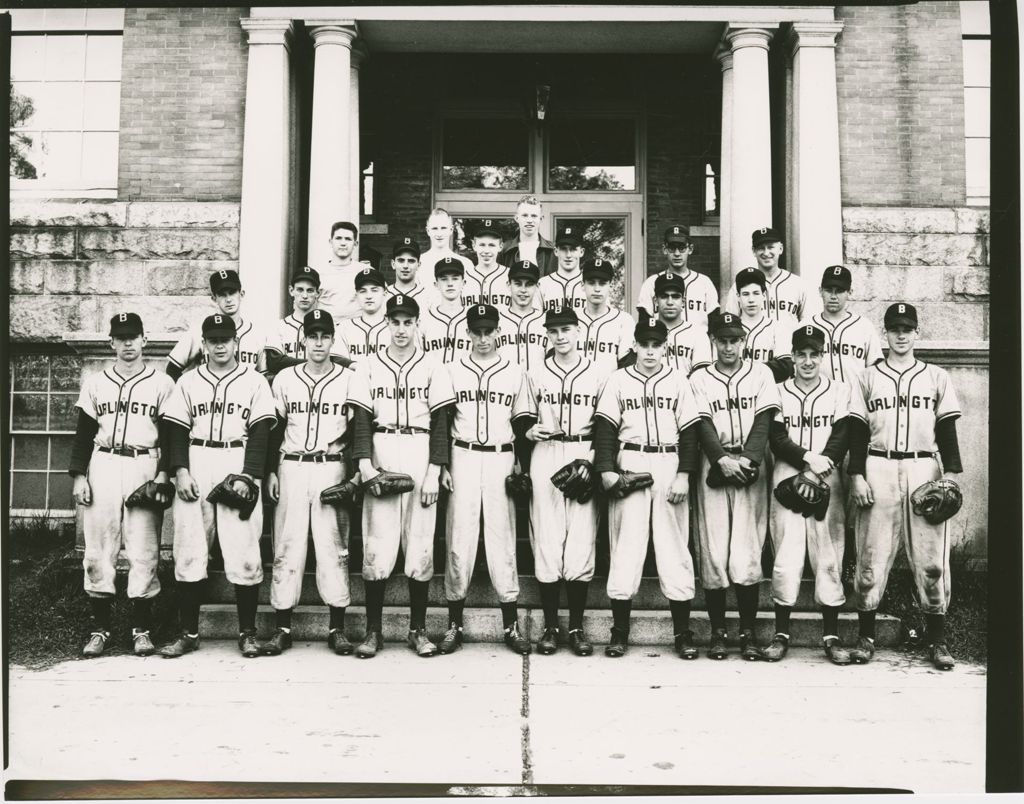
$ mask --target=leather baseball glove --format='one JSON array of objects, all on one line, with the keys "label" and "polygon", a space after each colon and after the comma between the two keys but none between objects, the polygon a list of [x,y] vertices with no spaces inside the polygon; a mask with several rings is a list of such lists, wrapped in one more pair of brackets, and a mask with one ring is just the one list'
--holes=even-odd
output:
[{"label": "leather baseball glove", "polygon": [[530,476],[524,473],[512,473],[505,477],[505,486],[506,494],[512,499],[521,503],[526,503],[532,498],[532,482]]},{"label": "leather baseball glove", "polygon": [[911,495],[911,502],[914,513],[922,517],[931,524],[939,524],[947,520],[956,514],[962,506],[963,500],[962,492],[959,486],[953,479],[942,478],[937,480],[927,482],[918,487]]},{"label": "leather baseball glove", "polygon": [[[124,504],[126,508],[139,507],[155,511],[162,511],[167,509],[172,505],[175,494],[175,490],[173,484],[169,482],[158,483],[151,480],[142,484],[125,499]],[[156,498],[158,494],[163,495],[163,501]]]},{"label": "leather baseball glove", "polygon": [[755,464],[750,470],[744,470],[745,480],[741,481],[734,478],[725,476],[717,462],[711,465],[706,481],[707,486],[711,488],[719,488],[727,486],[742,487],[746,487],[751,485],[759,478],[759,467]]},{"label": "leather baseball glove", "polygon": [[397,495],[413,491],[415,487],[412,477],[408,474],[381,469],[373,478],[361,484],[361,488],[365,494],[370,494],[376,497],[384,497]]},{"label": "leather baseball glove", "polygon": [[362,491],[359,485],[350,479],[324,489],[320,494],[321,503],[334,506],[343,506],[350,507],[358,504],[362,498]]},{"label": "leather baseball glove", "polygon": [[619,476],[615,484],[611,487],[605,490],[607,496],[617,499],[621,499],[638,490],[649,487],[653,485],[653,478],[651,474],[646,472],[633,472],[619,469],[617,472]]},{"label": "leather baseball glove", "polygon": [[[247,476],[239,474],[228,474],[221,482],[214,486],[207,496],[207,502],[218,504],[237,510],[240,519],[244,521],[249,519],[259,499],[259,486]],[[234,487],[239,481],[246,489],[242,492],[237,491]]]},{"label": "leather baseball glove", "polygon": [[584,459],[576,459],[557,470],[551,477],[552,484],[561,491],[566,498],[582,503],[588,502],[593,496],[594,473],[592,464]]},{"label": "leather baseball glove", "polygon": [[831,492],[828,484],[815,477],[808,477],[801,473],[785,479],[778,484],[773,493],[776,500],[786,508],[807,517],[812,515],[819,521],[823,521],[827,513]]}]

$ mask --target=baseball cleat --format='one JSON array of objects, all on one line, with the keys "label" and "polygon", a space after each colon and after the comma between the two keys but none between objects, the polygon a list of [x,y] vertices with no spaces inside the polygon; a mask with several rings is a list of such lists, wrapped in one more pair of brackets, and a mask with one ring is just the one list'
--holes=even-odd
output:
[{"label": "baseball cleat", "polygon": [[874,641],[871,637],[860,636],[856,645],[849,651],[850,657],[854,663],[863,664],[870,662],[874,655],[875,651]]},{"label": "baseball cleat", "polygon": [[740,633],[740,650],[742,658],[749,661],[756,661],[762,659],[761,649],[757,646],[755,637],[752,629],[743,629]]},{"label": "baseball cleat", "polygon": [[462,627],[452,622],[445,633],[439,646],[439,650],[441,654],[446,655],[453,653],[459,649],[462,645],[463,639]]},{"label": "baseball cleat", "polygon": [[106,643],[110,636],[110,633],[106,631],[93,631],[89,639],[82,649],[82,655],[87,658],[94,658],[99,656],[103,653]]},{"label": "baseball cleat", "polygon": [[628,649],[628,633],[620,629],[613,627],[611,630],[611,638],[609,643],[605,649],[605,655],[609,657],[616,658],[624,656]]},{"label": "baseball cleat", "polygon": [[675,636],[675,651],[680,658],[687,660],[693,660],[698,658],[698,651],[696,647],[693,643],[693,633],[690,629],[684,632]]},{"label": "baseball cleat", "polygon": [[556,627],[546,627],[542,636],[537,645],[537,652],[543,655],[550,655],[555,653],[558,648],[559,629]]},{"label": "baseball cleat", "polygon": [[568,639],[569,645],[574,654],[578,656],[590,656],[593,652],[593,646],[582,629],[569,630]]},{"label": "baseball cleat", "polygon": [[713,629],[711,636],[707,653],[708,657],[713,659],[720,660],[725,658],[727,654],[727,642],[725,629],[720,628],[718,629]]},{"label": "baseball cleat", "polygon": [[261,648],[254,628],[249,630],[243,631],[239,634],[238,643],[239,650],[244,658],[254,658],[261,655]]},{"label": "baseball cleat", "polygon": [[760,651],[761,658],[770,662],[777,662],[784,658],[788,652],[789,636],[785,634],[776,633],[769,644]]},{"label": "baseball cleat", "polygon": [[151,656],[155,651],[155,647],[150,637],[149,631],[140,631],[136,629],[133,632],[133,651],[136,656]]},{"label": "baseball cleat", "polygon": [[506,628],[504,634],[504,641],[507,647],[515,653],[522,655],[527,655],[531,653],[531,646],[529,640],[522,636],[516,623]]},{"label": "baseball cleat", "polygon": [[352,654],[354,647],[350,641],[346,637],[344,633],[341,629],[334,629],[329,632],[327,641],[327,645],[335,654],[346,656]]},{"label": "baseball cleat", "polygon": [[827,636],[823,638],[824,651],[826,656],[833,664],[840,665],[848,665],[852,662],[850,651],[843,647],[837,636]]},{"label": "baseball cleat", "polygon": [[945,642],[938,642],[929,646],[929,657],[935,668],[941,670],[947,671],[953,669],[955,662]]},{"label": "baseball cleat", "polygon": [[278,628],[270,638],[258,642],[262,655],[273,656],[279,655],[292,646],[292,639],[290,633]]},{"label": "baseball cleat", "polygon": [[438,651],[437,647],[428,637],[425,629],[409,630],[407,640],[409,647],[415,651],[418,656],[423,657],[430,657],[436,655]]},{"label": "baseball cleat", "polygon": [[381,633],[377,631],[369,631],[366,635],[362,643],[355,648],[355,655],[359,658],[373,658],[383,647],[383,638]]},{"label": "baseball cleat", "polygon": [[198,634],[194,636],[184,633],[172,642],[159,649],[158,654],[165,658],[176,658],[199,649],[200,644]]}]

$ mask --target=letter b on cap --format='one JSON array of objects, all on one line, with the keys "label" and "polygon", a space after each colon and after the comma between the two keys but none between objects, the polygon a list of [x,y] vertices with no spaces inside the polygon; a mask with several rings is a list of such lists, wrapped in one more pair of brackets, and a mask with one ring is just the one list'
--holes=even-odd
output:
[{"label": "letter b on cap", "polygon": [[897,307],[897,312],[901,314],[907,313],[906,312],[906,305],[904,304],[898,304]]},{"label": "letter b on cap", "polygon": [[482,316],[486,314],[486,310],[485,306],[481,305],[477,307],[477,314]]},{"label": "letter b on cap", "polygon": [[127,320],[127,314],[125,313],[120,313],[118,317],[119,322],[126,322]]},{"label": "letter b on cap", "polygon": [[809,336],[813,335],[813,330],[812,326],[806,326],[805,329],[805,334]]}]

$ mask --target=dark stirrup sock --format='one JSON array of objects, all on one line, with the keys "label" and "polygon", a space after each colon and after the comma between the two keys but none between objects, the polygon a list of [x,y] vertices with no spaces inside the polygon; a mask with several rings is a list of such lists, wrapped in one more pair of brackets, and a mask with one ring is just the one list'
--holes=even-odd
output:
[{"label": "dark stirrup sock", "polygon": [[463,625],[463,614],[465,603],[465,599],[453,600],[448,601],[449,620],[449,624],[454,624],[461,628]]},{"label": "dark stirrup sock", "polygon": [[132,621],[133,629],[142,632],[150,630],[152,617],[152,598],[134,598],[132,601]]},{"label": "dark stirrup sock", "polygon": [[589,585],[589,581],[568,581],[566,585],[569,613],[569,631],[582,629]]},{"label": "dark stirrup sock", "polygon": [[188,634],[195,635],[199,633],[199,621],[200,609],[205,593],[205,580],[196,582],[179,582],[178,587],[180,624],[183,631]]},{"label": "dark stirrup sock", "polygon": [[822,614],[823,636],[838,636],[838,622],[840,607],[836,606],[821,606]]},{"label": "dark stirrup sock", "polygon": [[859,636],[875,639],[875,622],[876,612],[872,610],[870,611],[858,611],[858,618]]},{"label": "dark stirrup sock", "polygon": [[500,606],[504,628],[509,628],[517,623],[517,603],[514,601],[507,603],[501,603]]},{"label": "dark stirrup sock", "polygon": [[545,628],[558,628],[559,586],[560,586],[558,581],[550,583],[539,583],[541,604],[544,615],[544,622]]},{"label": "dark stirrup sock", "polygon": [[[776,603],[774,607],[775,617],[775,633],[790,635],[790,616],[793,609],[791,606],[783,606]],[[827,631],[824,633],[832,633]]]},{"label": "dark stirrup sock", "polygon": [[366,608],[366,632],[382,632],[382,618],[386,581],[382,580],[364,581]]},{"label": "dark stirrup sock", "polygon": [[244,585],[234,585],[239,627],[240,632],[255,630],[258,601],[259,585]]},{"label": "dark stirrup sock", "polygon": [[691,601],[680,601],[670,600],[669,603],[673,623],[674,635],[678,636],[689,630],[689,622],[691,605]]},{"label": "dark stirrup sock", "polygon": [[408,587],[410,602],[410,630],[421,630],[426,628],[425,624],[429,586],[429,581],[419,581],[409,578]]},{"label": "dark stirrup sock", "polygon": [[759,584],[743,585],[734,585],[740,621],[740,630],[755,629],[759,589]]},{"label": "dark stirrup sock", "polygon": [[935,644],[945,642],[945,633],[944,628],[945,620],[945,616],[941,614],[925,614],[928,644]]},{"label": "dark stirrup sock", "polygon": [[345,617],[346,607],[341,607],[329,606],[329,630],[343,630],[345,626]]},{"label": "dark stirrup sock", "polygon": [[113,599],[112,595],[103,597],[88,597],[92,617],[95,629],[107,632],[111,630],[112,607]]},{"label": "dark stirrup sock", "polygon": [[705,589],[705,599],[709,615],[710,623],[712,630],[724,630],[726,627],[726,588],[720,589]]},{"label": "dark stirrup sock", "polygon": [[281,629],[290,631],[292,618],[292,609],[282,609],[280,610],[275,610],[275,627]]},{"label": "dark stirrup sock", "polygon": [[627,634],[630,630],[631,600],[621,600],[613,599],[610,601],[613,618],[613,627]]}]

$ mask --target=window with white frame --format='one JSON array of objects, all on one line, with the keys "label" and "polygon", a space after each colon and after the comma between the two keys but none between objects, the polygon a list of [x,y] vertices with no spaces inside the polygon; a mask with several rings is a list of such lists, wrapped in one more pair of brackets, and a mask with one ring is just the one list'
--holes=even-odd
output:
[{"label": "window with white frame", "polygon": [[10,110],[11,114],[10,179],[14,193],[49,195],[57,193],[88,197],[116,196],[118,164],[118,142],[124,9],[55,9],[12,10]]},{"label": "window with white frame", "polygon": [[968,205],[985,205],[989,204],[990,188],[990,90],[991,37],[988,4],[985,0],[964,0],[960,3],[962,32],[964,88],[964,117],[966,172],[966,198]]}]

